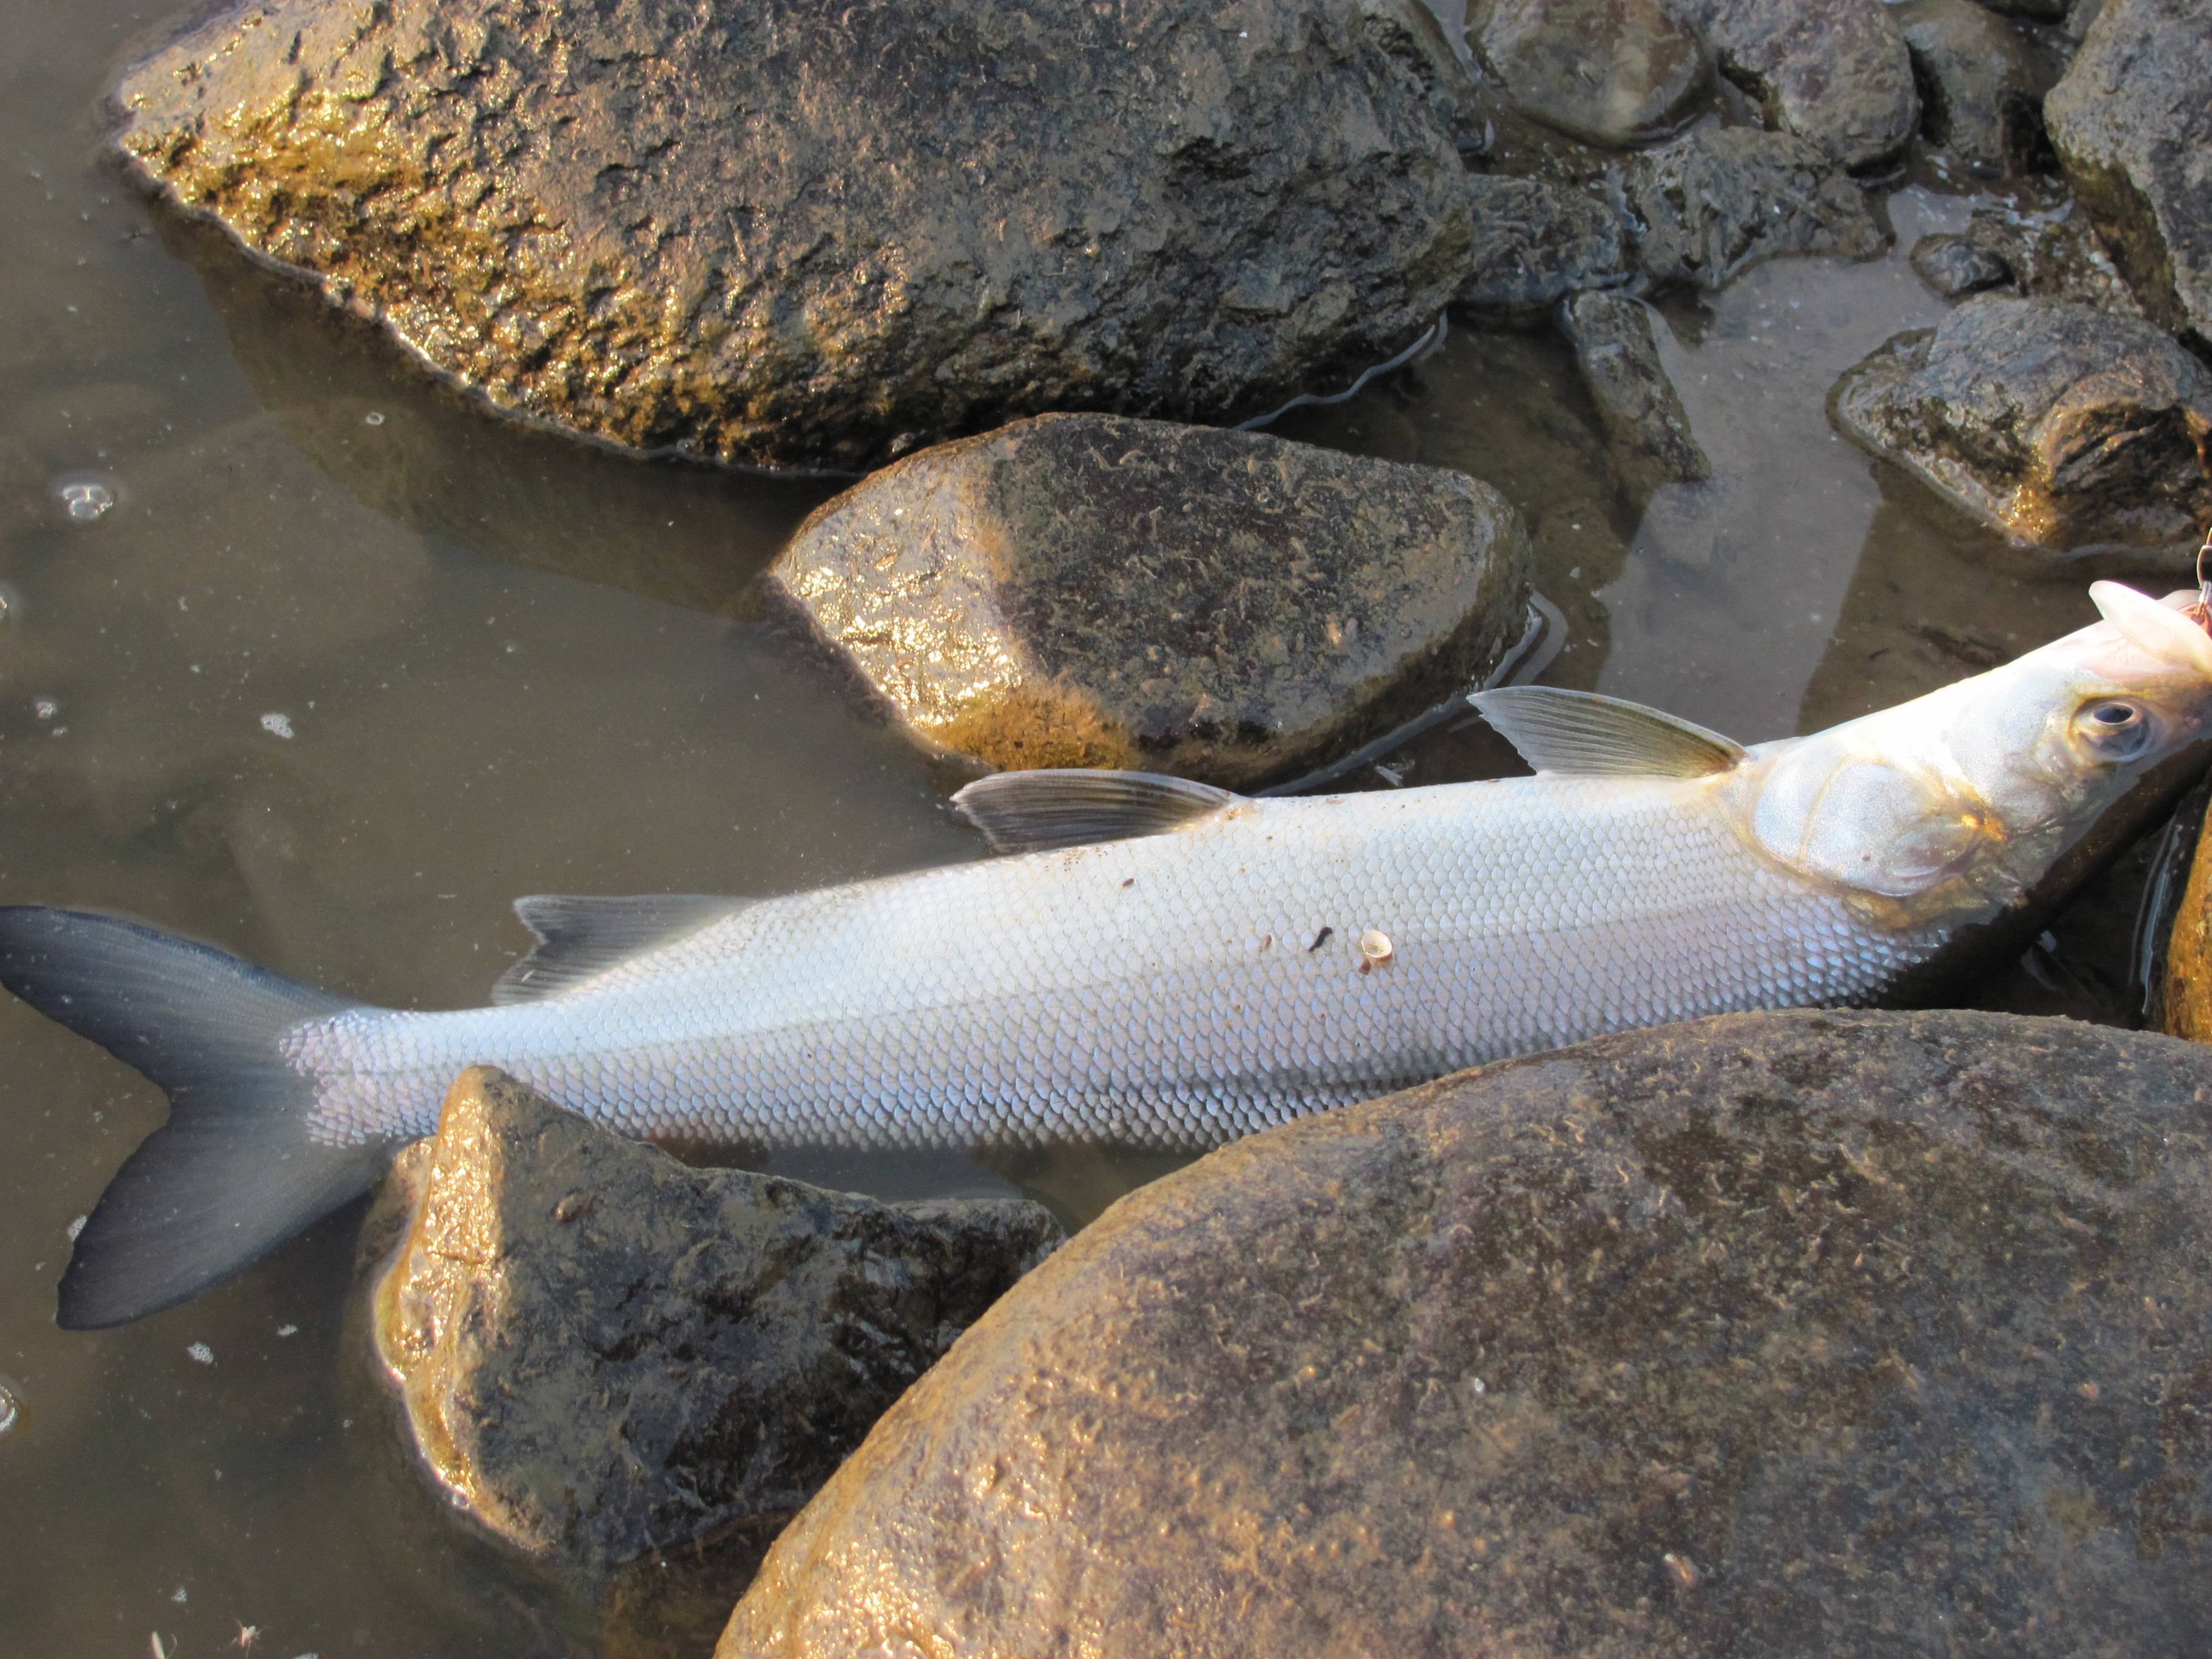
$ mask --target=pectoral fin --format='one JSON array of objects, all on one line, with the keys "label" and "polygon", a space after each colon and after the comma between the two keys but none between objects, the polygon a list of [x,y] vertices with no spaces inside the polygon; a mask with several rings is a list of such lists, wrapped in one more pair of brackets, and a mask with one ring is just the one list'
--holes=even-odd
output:
[{"label": "pectoral fin", "polygon": [[998,773],[966,786],[952,798],[956,809],[985,835],[994,850],[1005,853],[1046,850],[1164,833],[1206,817],[1243,799],[1229,791],[1185,779],[1139,772],[1079,769],[1048,769]]},{"label": "pectoral fin", "polygon": [[1730,770],[1745,757],[1745,749],[1731,739],[1680,718],[1632,702],[1591,693],[1550,687],[1520,686],[1472,693],[1468,700],[1491,725],[1510,741],[1528,764],[1539,772],[1596,776],[1698,777]]}]

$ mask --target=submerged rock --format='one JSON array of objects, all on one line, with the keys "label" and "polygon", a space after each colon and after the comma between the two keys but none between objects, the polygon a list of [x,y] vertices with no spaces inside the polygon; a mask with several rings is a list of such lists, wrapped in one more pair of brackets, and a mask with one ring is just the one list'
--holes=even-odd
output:
[{"label": "submerged rock", "polygon": [[1524,629],[1528,542],[1518,514],[1494,489],[1463,474],[1348,455],[1254,434],[1095,416],[1052,416],[927,451],[878,472],[817,511],[776,562],[769,580],[916,734],[930,744],[1009,769],[1086,764],[1171,772],[1239,788],[1310,770],[1484,678]]},{"label": "submerged rock", "polygon": [[1504,318],[1524,317],[1544,312],[1569,294],[1626,283],[1631,274],[1626,229],[1612,205],[1592,191],[1570,184],[1492,174],[1474,174],[1468,181],[1474,231],[1474,270],[1455,300],[1462,307]]},{"label": "submerged rock", "polygon": [[1677,121],[1709,74],[1708,55],[1703,43],[1662,0],[1478,0],[1468,9],[1468,43],[1521,111],[1567,132],[1601,144],[1628,144],[1652,138]]},{"label": "submerged rock", "polygon": [[418,1447],[441,1480],[492,1530],[527,1553],[594,1574],[659,1549],[749,1538],[757,1551],[826,1478],[881,1413],[984,1309],[1060,1241],[1058,1224],[1026,1200],[888,1205],[762,1175],[688,1168],[653,1147],[607,1134],[486,1066],[464,1072],[447,1100],[436,1139],[414,1162],[413,1219],[375,1298],[377,1346],[398,1381]]},{"label": "submerged rock", "polygon": [[717,1659],[926,1652],[940,1659],[1171,1651],[1187,1659],[1652,1656],[1677,1659],[2194,1653],[2212,1645],[2203,1578],[2212,1480],[2212,1054],[2164,1037],[1999,1015],[1798,1013],[1723,1017],[1511,1062],[1244,1140],[1123,1200],[993,1310],[889,1414],[777,1543],[724,1635]]},{"label": "submerged rock", "polygon": [[1641,263],[1653,285],[1685,283],[1717,289],[1743,270],[1765,258],[1789,254],[1829,254],[1869,258],[1882,251],[1887,240],[1869,211],[1863,191],[1806,139],[1753,130],[1708,128],[1632,159],[1622,171],[1621,185]]},{"label": "submerged rock", "polygon": [[1570,300],[1561,311],[1562,325],[1576,350],[1577,363],[1613,445],[1615,468],[1629,489],[1648,491],[1662,483],[1696,481],[1711,477],[1711,464],[1693,435],[1687,416],[1660,359],[1648,305],[1619,293],[1587,293]]},{"label": "submerged rock", "polygon": [[1770,125],[1808,138],[1838,164],[1857,171],[1884,162],[1901,151],[1918,126],[1919,106],[1911,61],[1897,26],[1882,0],[1686,0],[1684,13],[1711,40],[1723,71],[1759,100]]},{"label": "submerged rock", "polygon": [[2073,302],[1982,295],[1964,301],[1936,329],[1899,335],[1844,375],[1831,398],[1832,414],[1849,436],[1902,465],[2021,544],[2064,556],[2109,554],[2190,568],[2204,523],[2212,520],[2212,474],[2204,447],[2212,426],[2212,374],[2154,325]]},{"label": "submerged rock", "polygon": [[2212,9],[2201,0],[2109,0],[2091,27],[2067,73],[2045,101],[2051,136],[2072,186],[2151,316],[2204,352],[2212,352]]},{"label": "submerged rock", "polygon": [[1980,169],[1998,174],[2046,168],[2053,161],[2041,111],[2042,98],[2057,79],[2057,66],[2046,52],[1973,0],[1907,0],[1892,11],[1911,56],[1923,104],[1923,130],[1929,140]]},{"label": "submerged rock", "polygon": [[932,439],[1059,405],[1233,420],[1389,356],[1425,329],[1465,279],[1470,228],[1435,48],[1379,0],[1243,0],[1139,9],[958,0],[928,8],[788,0],[707,9],[659,0],[611,9],[586,0],[269,0],[222,13],[125,76],[120,146],[145,178],[261,253],[300,270],[500,406],[627,445],[769,464],[867,466]]}]

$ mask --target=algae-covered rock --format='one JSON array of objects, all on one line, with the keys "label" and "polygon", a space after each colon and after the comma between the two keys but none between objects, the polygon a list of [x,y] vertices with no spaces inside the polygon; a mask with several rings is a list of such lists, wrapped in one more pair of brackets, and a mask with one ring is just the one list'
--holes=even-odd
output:
[{"label": "algae-covered rock", "polygon": [[1814,145],[1803,138],[1743,128],[1707,128],[1632,158],[1622,170],[1621,191],[1631,217],[1639,261],[1654,286],[1680,283],[1716,290],[1747,267],[1775,256],[1829,254],[1863,259],[1881,252],[1888,240],[1870,215],[1863,190]]},{"label": "algae-covered rock", "polygon": [[1625,1036],[1491,1068],[1244,1140],[1124,1199],[988,1314],[893,1410],[780,1540],[723,1637],[718,1659],[838,1659],[865,1652],[1001,1659],[1056,1653],[1304,1659],[1358,1654],[1402,1659],[1933,1659],[2188,1654],[2212,1650],[2212,1054],[2168,1038],[2000,1015],[1796,1013],[1735,1016]]},{"label": "algae-covered rock", "polygon": [[1049,1213],[1029,1201],[972,1200],[890,1205],[748,1172],[690,1169],[651,1146],[610,1135],[484,1066],[456,1082],[427,1156],[413,1159],[412,1222],[376,1293],[377,1346],[398,1382],[418,1447],[439,1477],[487,1527],[527,1553],[592,1574],[674,1546],[751,1540],[756,1553],[850,1451],[881,1412],[1061,1236]]},{"label": "algae-covered rock", "polygon": [[1917,128],[1920,110],[1910,58],[1889,7],[1879,0],[1685,0],[1684,12],[1715,46],[1722,70],[1759,100],[1770,125],[1811,140],[1835,161],[1855,171],[1876,166],[1900,152]]},{"label": "algae-covered rock", "polygon": [[1393,355],[1428,326],[1464,279],[1469,233],[1437,43],[1379,0],[1232,0],[1123,9],[1067,1],[952,0],[933,7],[801,0],[701,8],[672,0],[257,0],[216,15],[125,77],[119,143],[132,167],[180,204],[214,216],[254,251],[300,270],[500,406],[627,445],[775,465],[871,465],[921,443],[1063,405],[1210,419],[1249,416]]},{"label": "algae-covered rock", "polygon": [[769,580],[911,730],[931,744],[1010,769],[1087,764],[1172,772],[1238,788],[1308,770],[1410,718],[1487,674],[1524,629],[1528,538],[1517,514],[1495,489],[1463,474],[1344,454],[1259,434],[1093,416],[1048,416],[925,452],[878,472],[817,511],[778,560]]},{"label": "algae-covered rock", "polygon": [[2203,351],[2212,354],[2212,9],[2201,0],[2109,0],[2091,26],[2069,70],[2045,101],[2051,136],[2071,185],[2150,315]]},{"label": "algae-covered rock", "polygon": [[1898,462],[2023,545],[2060,556],[2100,555],[2186,569],[2192,562],[2203,525],[2212,519],[2212,464],[2204,447],[2212,427],[2212,373],[2153,325],[2077,303],[1984,294],[1963,301],[1936,329],[1900,334],[1845,374],[1830,399],[1835,422],[1857,442]]}]

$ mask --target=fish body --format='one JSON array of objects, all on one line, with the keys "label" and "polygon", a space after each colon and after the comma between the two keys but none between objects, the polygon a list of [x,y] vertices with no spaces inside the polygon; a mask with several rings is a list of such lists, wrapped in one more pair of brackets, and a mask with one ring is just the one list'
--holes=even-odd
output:
[{"label": "fish body", "polygon": [[393,1145],[430,1131],[447,1084],[466,1064],[497,1063],[580,1113],[629,1133],[766,1145],[921,1146],[1078,1139],[1194,1148],[1473,1064],[1637,1026],[1741,1009],[1924,997],[1973,957],[2020,948],[2059,902],[2200,769],[2212,735],[2212,644],[2201,612],[2103,582],[2091,590],[2106,619],[1990,672],[1818,734],[1750,747],[1635,704],[1530,686],[1474,698],[1537,770],[1531,778],[1321,799],[1249,799],[1185,781],[1112,773],[998,774],[956,798],[1006,858],[770,899],[528,899],[517,907],[540,941],[481,1009],[425,1013],[363,1007],[126,921],[31,907],[0,908],[0,983],[141,1069],[170,1093],[172,1118],[126,1162],[80,1236],[61,1290],[64,1325],[108,1325],[170,1304],[229,1274],[376,1178]]}]

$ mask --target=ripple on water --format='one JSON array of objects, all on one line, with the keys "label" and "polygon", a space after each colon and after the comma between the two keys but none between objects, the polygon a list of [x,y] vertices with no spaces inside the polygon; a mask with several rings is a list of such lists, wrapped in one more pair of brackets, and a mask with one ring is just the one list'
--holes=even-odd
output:
[{"label": "ripple on water", "polygon": [[0,1437],[5,1437],[17,1426],[21,1417],[21,1409],[18,1399],[13,1387],[6,1378],[0,1376]]}]

